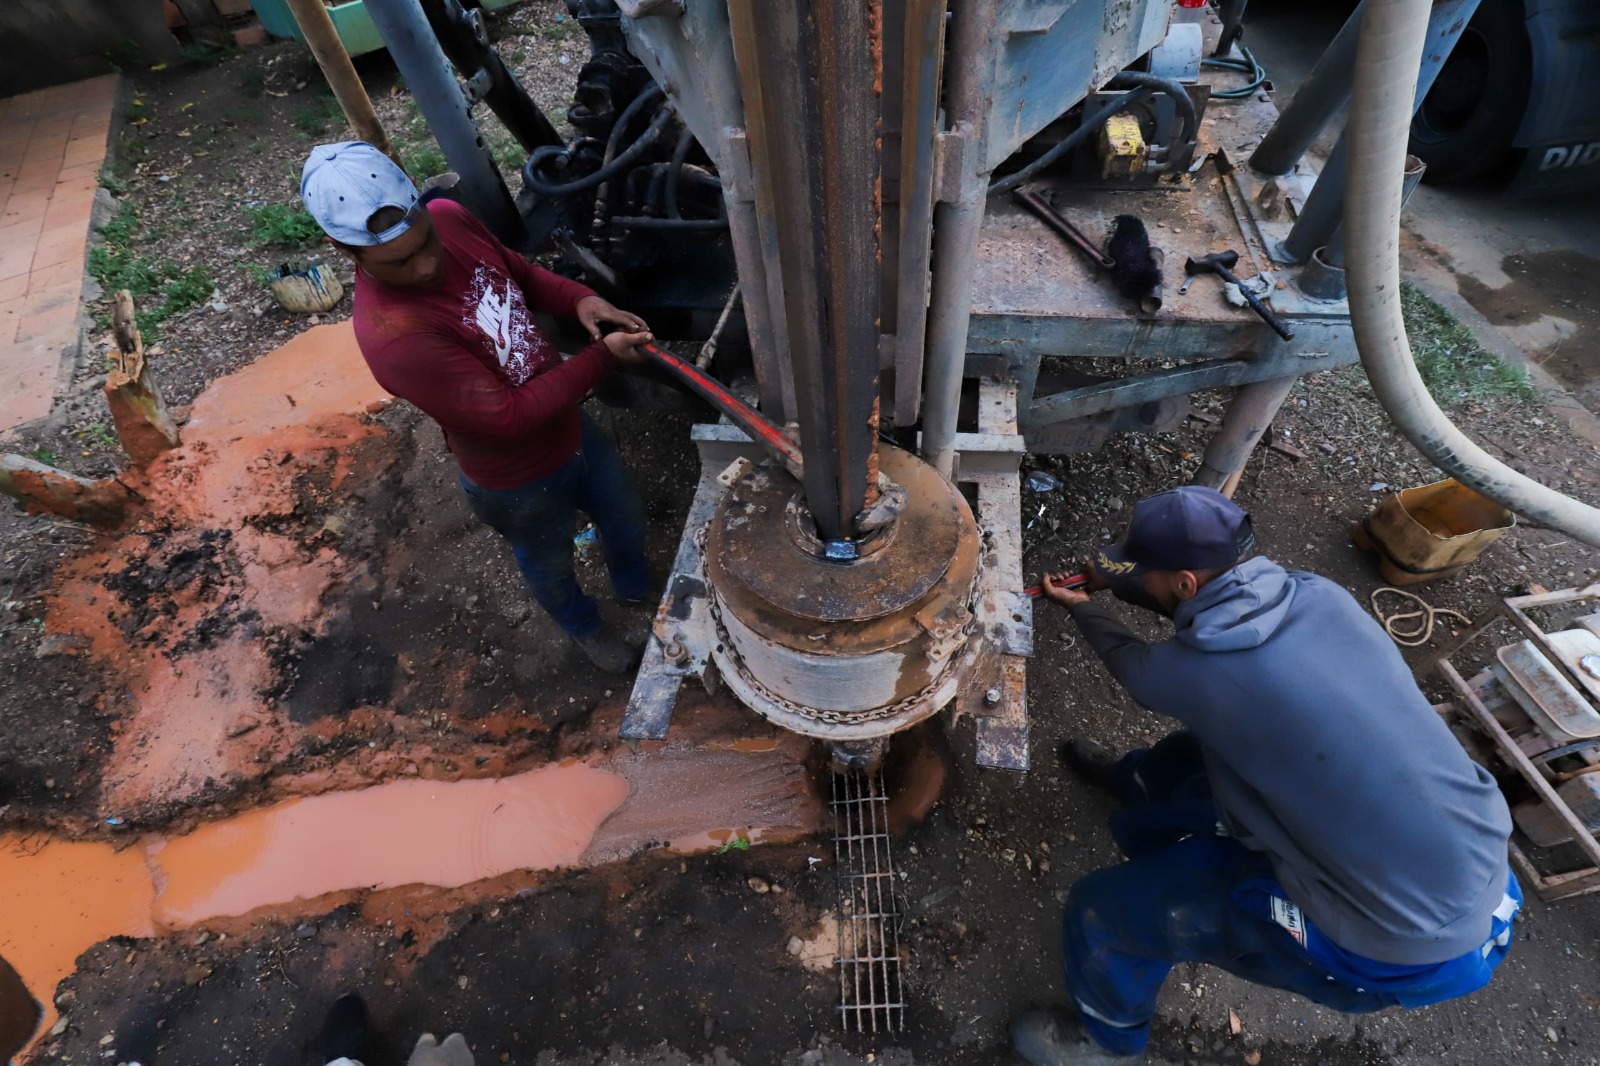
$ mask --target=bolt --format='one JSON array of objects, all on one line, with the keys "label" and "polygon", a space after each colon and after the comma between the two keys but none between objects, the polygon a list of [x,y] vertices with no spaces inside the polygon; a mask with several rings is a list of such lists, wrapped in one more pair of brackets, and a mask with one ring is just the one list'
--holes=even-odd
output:
[{"label": "bolt", "polygon": [[1002,691],[998,688],[989,688],[984,695],[984,702],[987,706],[992,707],[998,706],[1002,700]]},{"label": "bolt", "polygon": [[683,665],[689,660],[689,651],[682,641],[676,639],[669,642],[664,649],[665,659],[675,665]]}]

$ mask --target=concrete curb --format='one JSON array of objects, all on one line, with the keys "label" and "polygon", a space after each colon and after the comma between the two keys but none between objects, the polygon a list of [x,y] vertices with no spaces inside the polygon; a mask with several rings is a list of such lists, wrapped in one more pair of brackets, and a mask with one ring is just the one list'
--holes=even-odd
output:
[{"label": "concrete curb", "polygon": [[1600,447],[1600,417],[1581,404],[1562,383],[1541,366],[1531,361],[1523,351],[1495,328],[1486,317],[1454,290],[1442,287],[1413,271],[1406,280],[1447,311],[1472,333],[1481,347],[1526,370],[1530,380],[1541,393],[1546,408],[1565,423],[1574,434],[1596,447]]}]

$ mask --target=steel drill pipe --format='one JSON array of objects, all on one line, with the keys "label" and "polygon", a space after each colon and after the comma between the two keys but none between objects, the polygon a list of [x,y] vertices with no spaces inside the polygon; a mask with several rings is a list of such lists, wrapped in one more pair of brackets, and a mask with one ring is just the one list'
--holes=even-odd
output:
[{"label": "steel drill pipe", "polygon": [[729,9],[747,100],[759,97],[747,116],[752,168],[767,175],[777,209],[775,223],[788,342],[805,463],[805,499],[824,541],[851,541],[857,536],[857,517],[867,506],[877,484],[878,319],[880,298],[878,248],[877,70],[864,6],[854,0],[733,0]]}]

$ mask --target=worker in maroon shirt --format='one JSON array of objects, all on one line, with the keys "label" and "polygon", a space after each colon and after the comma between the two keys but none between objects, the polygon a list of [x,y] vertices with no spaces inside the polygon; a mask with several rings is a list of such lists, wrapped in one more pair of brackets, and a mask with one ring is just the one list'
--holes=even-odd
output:
[{"label": "worker in maroon shirt", "polygon": [[[423,204],[407,175],[383,153],[365,142],[343,142],[315,147],[302,170],[301,200],[332,241],[356,266],[353,324],[362,355],[380,386],[415,405],[440,425],[460,470],[459,481],[476,516],[507,539],[532,595],[599,668],[624,673],[636,660],[635,649],[603,625],[597,606],[576,584],[572,559],[576,514],[581,509],[595,522],[615,592],[623,601],[640,602],[650,596],[644,510],[615,449],[578,408],[591,387],[620,364],[641,362],[637,347],[653,340],[643,320],[614,306],[583,285],[539,268],[504,246],[463,207],[443,199]],[[531,309],[578,319],[594,340],[578,354],[565,360],[531,320]],[[617,325],[620,331],[602,335],[602,324]]]}]

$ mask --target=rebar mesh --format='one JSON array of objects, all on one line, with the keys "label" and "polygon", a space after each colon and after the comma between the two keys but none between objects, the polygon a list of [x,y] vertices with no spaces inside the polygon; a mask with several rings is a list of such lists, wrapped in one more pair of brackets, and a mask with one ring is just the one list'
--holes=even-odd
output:
[{"label": "rebar mesh", "polygon": [[899,937],[899,919],[887,816],[887,799],[880,774],[832,774],[832,807],[836,821],[835,845],[840,905],[838,937],[839,942],[840,1010],[845,1030],[861,1032],[894,1032],[903,1030],[905,1011]]}]

